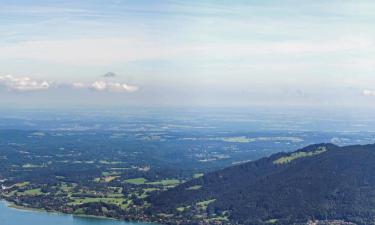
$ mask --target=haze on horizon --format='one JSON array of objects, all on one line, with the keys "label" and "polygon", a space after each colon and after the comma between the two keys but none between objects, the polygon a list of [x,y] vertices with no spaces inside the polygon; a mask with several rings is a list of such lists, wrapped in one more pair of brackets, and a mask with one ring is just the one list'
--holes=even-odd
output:
[{"label": "haze on horizon", "polygon": [[72,106],[76,105],[121,106],[242,106],[312,106],[321,108],[340,106],[371,109],[375,101],[375,3],[371,1],[307,1],[302,4],[298,1],[138,1],[113,0],[103,1],[94,1],[3,0],[0,9],[0,104],[4,106]]}]

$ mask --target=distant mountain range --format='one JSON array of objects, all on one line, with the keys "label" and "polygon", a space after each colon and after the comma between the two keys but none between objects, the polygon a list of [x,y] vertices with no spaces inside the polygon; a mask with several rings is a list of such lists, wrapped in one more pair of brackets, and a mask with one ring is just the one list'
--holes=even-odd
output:
[{"label": "distant mountain range", "polygon": [[291,153],[278,153],[266,158],[216,171],[182,184],[172,189],[149,197],[152,207],[149,212],[156,213],[172,223],[189,224],[296,224],[322,224],[374,224],[375,220],[375,145],[358,145],[342,147],[331,144],[319,144],[309,146]]}]

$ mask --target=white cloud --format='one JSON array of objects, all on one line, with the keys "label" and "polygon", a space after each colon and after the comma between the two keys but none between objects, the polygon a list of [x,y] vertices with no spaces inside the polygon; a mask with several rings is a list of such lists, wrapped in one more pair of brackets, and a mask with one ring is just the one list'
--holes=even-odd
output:
[{"label": "white cloud", "polygon": [[103,91],[107,89],[107,83],[102,81],[95,81],[93,84],[92,82],[91,89],[98,91]]},{"label": "white cloud", "polygon": [[366,89],[364,90],[363,90],[362,94],[365,96],[375,96],[375,90],[372,90]]},{"label": "white cloud", "polygon": [[0,85],[5,87],[9,90],[16,91],[22,91],[20,92],[27,91],[32,91],[45,90],[50,88],[50,83],[46,81],[40,81],[34,80],[29,77],[15,77],[11,75],[7,75],[5,76],[0,76]]},{"label": "white cloud", "polygon": [[97,91],[119,92],[134,92],[138,90],[138,87],[136,86],[129,85],[124,83],[112,82],[99,81],[95,81],[95,82],[91,84],[90,89]]},{"label": "white cloud", "polygon": [[79,82],[75,82],[71,83],[70,87],[71,85],[71,87],[76,89],[87,88],[87,85],[83,83]]},{"label": "white cloud", "polygon": [[138,86],[131,85],[124,83],[114,82],[96,81],[90,84],[90,83],[73,82],[67,83],[55,83],[48,81],[41,81],[35,80],[29,77],[16,77],[12,75],[6,75],[4,76],[0,76],[0,86],[6,87],[10,91],[18,91],[22,92],[27,91],[32,91],[45,90],[53,88],[61,88],[82,89],[100,91],[114,92],[127,93],[134,92],[138,90]]}]

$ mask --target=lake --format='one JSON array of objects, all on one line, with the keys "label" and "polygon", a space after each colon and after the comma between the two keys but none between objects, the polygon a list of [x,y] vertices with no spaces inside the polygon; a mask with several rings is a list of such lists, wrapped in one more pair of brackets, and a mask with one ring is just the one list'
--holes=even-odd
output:
[{"label": "lake", "polygon": [[80,217],[69,215],[53,213],[41,212],[22,210],[7,207],[7,203],[3,201],[0,201],[0,225],[28,225],[32,224],[39,225],[156,225],[158,224],[142,223],[136,223],[120,221],[107,219],[91,218]]}]

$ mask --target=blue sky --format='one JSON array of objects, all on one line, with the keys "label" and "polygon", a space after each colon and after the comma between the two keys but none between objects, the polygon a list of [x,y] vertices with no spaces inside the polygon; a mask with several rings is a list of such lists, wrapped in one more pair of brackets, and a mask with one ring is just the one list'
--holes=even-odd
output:
[{"label": "blue sky", "polygon": [[[235,106],[272,105],[296,105],[300,106],[309,105],[320,107],[343,105],[354,107],[372,107],[375,100],[375,4],[371,1],[142,1],[105,1],[21,1],[1,1],[0,13],[0,103],[23,105],[58,105],[91,104],[159,106],[181,105]],[[116,76],[103,77],[110,71]]]}]

